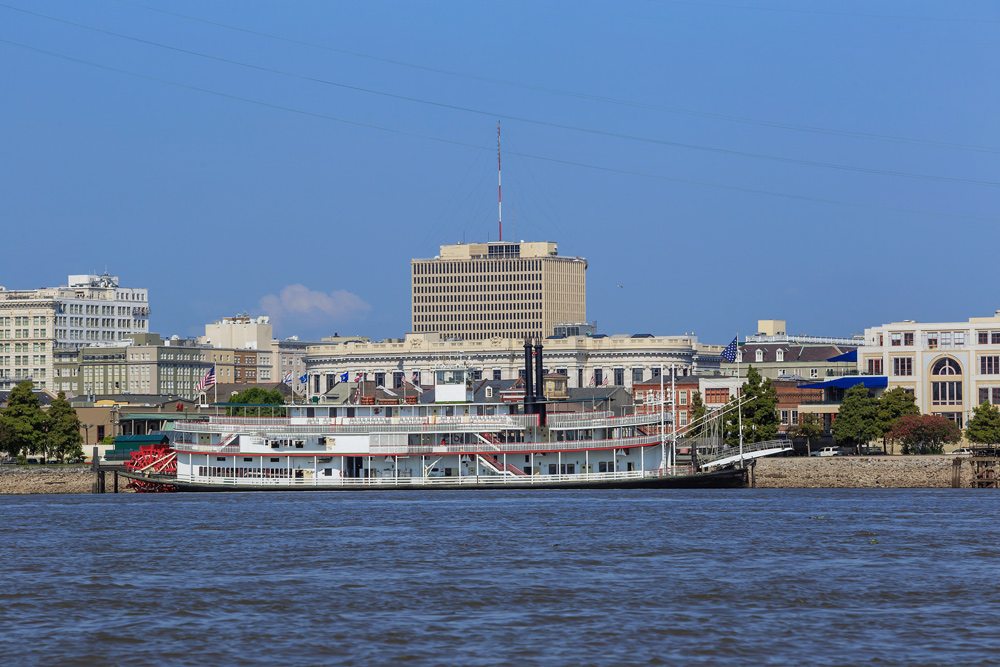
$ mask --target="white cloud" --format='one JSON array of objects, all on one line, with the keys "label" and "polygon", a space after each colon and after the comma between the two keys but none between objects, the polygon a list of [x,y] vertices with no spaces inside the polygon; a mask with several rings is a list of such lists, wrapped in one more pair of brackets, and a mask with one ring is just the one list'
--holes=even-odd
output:
[{"label": "white cloud", "polygon": [[272,318],[276,326],[280,326],[285,329],[298,326],[311,327],[320,325],[333,326],[363,317],[371,310],[371,306],[354,293],[344,290],[338,290],[327,293],[310,289],[300,284],[291,284],[281,289],[279,293],[266,295],[260,299],[261,310]]}]

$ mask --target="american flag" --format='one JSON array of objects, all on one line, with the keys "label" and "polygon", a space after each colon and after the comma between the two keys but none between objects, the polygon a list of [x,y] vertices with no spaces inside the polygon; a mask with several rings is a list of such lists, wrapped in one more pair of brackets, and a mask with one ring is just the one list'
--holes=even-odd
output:
[{"label": "american flag", "polygon": [[738,344],[737,339],[735,336],[731,343],[725,348],[721,354],[721,357],[724,361],[732,363],[736,361],[738,349]]},{"label": "american flag", "polygon": [[196,388],[196,391],[201,392],[206,390],[216,384],[215,368],[213,367],[208,370],[203,378],[199,382]]}]

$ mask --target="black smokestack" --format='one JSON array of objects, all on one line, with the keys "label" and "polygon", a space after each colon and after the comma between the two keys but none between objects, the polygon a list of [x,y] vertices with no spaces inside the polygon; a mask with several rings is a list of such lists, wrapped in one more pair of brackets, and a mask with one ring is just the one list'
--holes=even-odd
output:
[{"label": "black smokestack", "polygon": [[533,373],[531,360],[532,352],[532,346],[530,342],[526,340],[524,344],[524,369],[525,389],[524,408],[525,414],[535,414],[535,399],[533,383]]},{"label": "black smokestack", "polygon": [[545,426],[546,422],[546,409],[544,391],[543,347],[540,343],[535,346],[536,399],[536,413],[540,415],[539,426]]}]

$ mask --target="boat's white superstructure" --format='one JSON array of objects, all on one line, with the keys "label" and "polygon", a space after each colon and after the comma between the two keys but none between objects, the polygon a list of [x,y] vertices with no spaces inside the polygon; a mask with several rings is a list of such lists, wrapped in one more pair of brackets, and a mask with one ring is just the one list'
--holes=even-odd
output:
[{"label": "boat's white superstructure", "polygon": [[658,431],[661,418],[654,414],[616,417],[607,412],[549,415],[544,428],[539,425],[539,415],[517,414],[515,404],[435,405],[394,405],[390,417],[383,406],[288,406],[288,418],[210,416],[207,421],[177,423],[173,447],[177,454],[177,481],[181,483],[250,486],[338,486],[545,483],[560,481],[638,479],[691,472],[688,466],[671,465],[672,448]]}]

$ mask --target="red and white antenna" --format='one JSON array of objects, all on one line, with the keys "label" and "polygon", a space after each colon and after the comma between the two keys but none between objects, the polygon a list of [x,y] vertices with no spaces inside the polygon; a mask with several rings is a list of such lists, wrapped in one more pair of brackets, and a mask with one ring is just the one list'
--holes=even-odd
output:
[{"label": "red and white antenna", "polygon": [[502,206],[501,155],[501,128],[499,120],[497,126],[497,141],[498,149],[497,153],[498,161],[498,217],[499,239],[501,242],[503,237],[502,234],[503,230],[502,225]]}]

